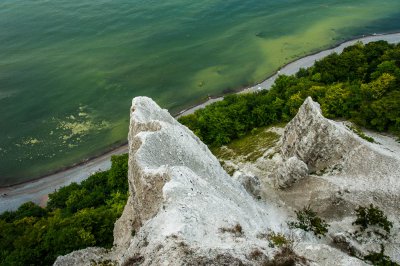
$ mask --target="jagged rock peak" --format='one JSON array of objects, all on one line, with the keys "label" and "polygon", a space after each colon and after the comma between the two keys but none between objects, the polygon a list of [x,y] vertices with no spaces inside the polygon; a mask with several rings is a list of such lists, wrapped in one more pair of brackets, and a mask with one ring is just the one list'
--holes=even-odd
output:
[{"label": "jagged rock peak", "polygon": [[[130,197],[121,217],[117,222],[114,229],[114,243],[116,247],[112,255],[104,256],[122,265],[137,260],[143,265],[186,265],[215,263],[216,264],[252,264],[248,255],[257,250],[261,251],[260,258],[271,258],[274,250],[269,248],[267,239],[260,237],[270,230],[279,231],[286,225],[286,215],[273,206],[264,204],[257,201],[235,180],[226,173],[206,146],[188,129],[176,121],[167,111],[162,109],[148,97],[136,97],[132,103],[129,136],[129,169],[128,176]],[[57,265],[66,265],[70,257],[75,264],[76,260],[74,253],[60,258]],[[85,264],[83,258],[81,264]]]},{"label": "jagged rock peak", "polygon": [[[390,150],[376,143],[371,143],[363,139],[352,131],[347,124],[347,122],[337,122],[328,119],[322,116],[320,105],[309,97],[304,102],[296,115],[286,126],[282,138],[281,154],[283,161],[279,166],[274,175],[277,186],[284,188],[289,186],[296,181],[305,177],[309,174],[315,173],[319,174],[341,172],[341,175],[354,178],[360,178],[360,182],[366,183],[371,182],[377,187],[386,182],[390,182],[392,186],[386,187],[395,191],[400,187],[398,182],[388,177],[399,176],[399,158],[396,152]],[[374,186],[368,185],[368,189],[372,189]]]},{"label": "jagged rock peak", "polygon": [[295,156],[299,159],[307,164],[310,172],[322,171],[329,167],[333,167],[338,164],[342,163],[343,155],[347,153],[352,149],[361,144],[360,140],[339,123],[330,120],[323,117],[319,104],[308,97],[301,106],[297,114],[288,124],[285,129],[282,142],[282,154],[285,159]]}]

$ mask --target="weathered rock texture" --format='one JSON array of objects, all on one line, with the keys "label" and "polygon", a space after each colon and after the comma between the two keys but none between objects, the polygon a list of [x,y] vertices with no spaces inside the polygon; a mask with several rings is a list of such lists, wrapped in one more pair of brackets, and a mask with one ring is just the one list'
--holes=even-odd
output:
[{"label": "weathered rock texture", "polygon": [[[284,218],[275,208],[257,203],[244,189],[241,185],[228,176],[208,149],[192,132],[172,118],[166,110],[162,110],[149,98],[140,97],[133,100],[129,137],[130,149],[129,169],[130,197],[131,204],[127,204],[124,213],[116,226],[116,231],[125,232],[120,239],[116,238],[115,243],[128,248],[121,261],[125,261],[138,252],[145,258],[142,264],[177,264],[223,256],[244,261],[252,249],[264,247],[266,243],[258,240],[257,235],[270,229],[278,229]],[[244,232],[240,237],[224,232],[223,228],[232,228],[239,224]],[[130,223],[137,234],[134,238],[120,224],[125,225]]]},{"label": "weathered rock texture", "polygon": [[[236,181],[225,172],[206,146],[189,130],[180,124],[164,110],[157,106],[150,98],[138,97],[133,100],[129,136],[129,177],[130,196],[122,216],[117,222],[114,229],[115,243],[114,255],[104,256],[121,264],[139,261],[143,265],[186,265],[215,263],[228,265],[251,264],[253,260],[249,257],[252,251],[259,250],[266,260],[272,257],[274,250],[268,247],[268,240],[258,237],[270,230],[278,231],[286,219],[284,213],[273,206],[259,203]],[[65,265],[72,261],[77,265],[76,252],[58,259],[56,265]],[[80,256],[82,265],[89,263]]]},{"label": "weathered rock texture", "polygon": [[[386,213],[391,221],[398,225],[400,212],[400,145],[388,137],[373,135],[378,143],[371,143],[361,138],[341,122],[336,122],[322,117],[320,106],[309,97],[305,101],[292,121],[287,124],[282,139],[280,158],[274,171],[269,176],[273,178],[275,186],[285,189],[277,192],[286,205],[296,209],[310,205],[332,223],[330,234],[335,243],[347,243],[347,249],[361,257],[367,255],[370,249],[379,252],[381,240],[372,236],[365,239],[356,239],[352,233],[358,229],[351,224],[355,219],[353,210],[359,206],[367,206],[372,203]],[[389,240],[383,241],[386,247],[386,252],[395,260],[400,261],[400,255],[399,232],[395,225]]]},{"label": "weathered rock texture", "polygon": [[286,188],[290,186],[298,180],[299,180],[307,176],[308,176],[308,168],[306,164],[295,156],[293,156],[286,160],[280,165],[279,165],[274,174],[275,184],[277,187],[282,188]]},{"label": "weathered rock texture", "polygon": [[[222,168],[217,160],[208,149],[193,133],[170,116],[167,111],[160,108],[149,98],[139,97],[133,100],[129,137],[129,179],[130,197],[122,215],[115,225],[114,234],[115,247],[110,251],[90,248],[59,257],[55,265],[89,265],[93,262],[109,261],[117,265],[260,265],[267,262],[274,266],[273,258],[279,250],[271,247],[265,236],[270,231],[288,233],[287,220],[293,220],[294,210],[310,205],[330,223],[329,236],[320,240],[311,234],[292,230],[295,252],[309,259],[308,263],[312,265],[365,265],[362,261],[345,253],[350,251],[363,257],[369,250],[379,250],[378,240],[373,237],[358,240],[353,233],[356,229],[352,224],[355,206],[373,203],[385,211],[398,229],[400,210],[400,145],[394,143],[388,151],[387,139],[379,138],[382,145],[368,143],[349,130],[343,124],[323,118],[318,104],[307,98],[295,118],[287,125],[280,143],[280,152],[268,151],[254,163],[249,163],[231,178]],[[399,235],[397,228],[390,237],[385,240],[386,252],[395,260],[400,261]]]},{"label": "weathered rock texture", "polygon": [[[353,182],[359,188],[361,183],[364,189],[373,190],[377,188],[382,188],[394,191],[400,191],[400,166],[399,154],[380,145],[367,142],[354,133],[342,123],[323,118],[319,104],[315,102],[309,97],[305,101],[299,110],[297,115],[287,124],[282,139],[281,155],[284,162],[281,164],[276,172],[277,183],[282,187],[289,184],[293,184],[295,181],[314,173],[321,175],[327,173],[331,175],[346,177],[348,185]],[[308,169],[308,173],[305,173],[305,165]]]},{"label": "weathered rock texture", "polygon": [[360,141],[350,132],[333,121],[326,119],[322,116],[320,107],[318,103],[314,102],[309,96],[303,104],[296,115],[288,124],[285,129],[282,142],[282,154],[285,159],[295,156],[307,164],[310,172],[315,172],[324,170],[342,162],[345,155],[353,148],[360,145]]}]

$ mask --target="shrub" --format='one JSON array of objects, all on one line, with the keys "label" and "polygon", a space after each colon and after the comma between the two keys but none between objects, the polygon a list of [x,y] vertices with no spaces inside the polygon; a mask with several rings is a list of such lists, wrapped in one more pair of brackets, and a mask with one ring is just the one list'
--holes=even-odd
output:
[{"label": "shrub", "polygon": [[310,206],[305,206],[302,210],[296,211],[297,221],[298,222],[289,222],[288,224],[290,228],[298,228],[308,232],[308,231],[312,231],[314,234],[320,238],[320,235],[323,236],[328,232],[328,229],[329,225],[321,218],[317,216],[317,213],[312,210]]},{"label": "shrub", "polygon": [[392,261],[391,261],[390,257],[386,255],[384,255],[384,251],[385,251],[384,247],[381,243],[381,251],[379,252],[372,252],[364,257],[364,260],[371,262],[373,265],[384,266],[398,266],[400,265],[396,263]]},{"label": "shrub", "polygon": [[388,220],[386,215],[384,215],[383,211],[376,207],[375,208],[373,204],[370,204],[369,208],[360,206],[355,210],[356,212],[357,218],[353,223],[353,225],[359,225],[361,231],[365,231],[369,226],[377,226],[381,228],[386,231],[387,234],[389,234],[392,227],[393,227],[393,223],[392,222]]},{"label": "shrub", "polygon": [[374,138],[371,137],[366,135],[362,130],[357,127],[352,126],[348,128],[353,131],[355,133],[360,137],[363,139],[369,141],[367,142],[375,143],[375,142]]},{"label": "shrub", "polygon": [[266,266],[287,266],[304,265],[308,265],[308,262],[306,258],[295,253],[292,247],[282,247],[274,256],[272,260],[266,261],[261,265]]},{"label": "shrub", "polygon": [[241,225],[237,223],[237,224],[230,228],[225,228],[227,227],[220,228],[220,232],[225,233],[231,233],[235,235],[236,236],[242,236],[244,233]]},{"label": "shrub", "polygon": [[288,238],[283,234],[281,233],[272,232],[267,235],[267,236],[269,243],[270,241],[270,246],[273,247],[277,246],[278,247],[292,246],[294,241]]}]

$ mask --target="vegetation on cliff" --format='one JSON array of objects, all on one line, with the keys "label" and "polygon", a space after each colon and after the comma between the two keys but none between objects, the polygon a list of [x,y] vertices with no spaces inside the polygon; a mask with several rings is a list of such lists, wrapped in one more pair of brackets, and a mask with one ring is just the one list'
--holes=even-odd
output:
[{"label": "vegetation on cliff", "polygon": [[121,214],[127,200],[128,192],[127,172],[128,166],[128,154],[113,157],[111,170],[95,173],[80,184],[73,183],[49,195],[49,201],[46,208],[42,208],[31,202],[25,203],[16,212],[6,212],[0,215],[0,265],[51,265],[57,257],[89,246],[96,246],[110,248],[113,243],[113,230],[115,221]]},{"label": "vegetation on cliff", "polygon": [[324,115],[328,118],[342,118],[351,120],[360,126],[379,131],[388,131],[396,134],[400,134],[400,45],[388,44],[385,40],[364,45],[360,43],[345,49],[341,55],[333,54],[315,63],[313,67],[306,69],[301,69],[296,75],[290,76],[281,75],[270,90],[247,94],[235,94],[226,96],[224,100],[210,105],[203,109],[198,110],[193,114],[182,117],[178,120],[188,127],[207,144],[213,146],[221,146],[250,132],[253,128],[257,128],[275,123],[288,121],[294,116],[306,97],[310,96],[320,103]]}]

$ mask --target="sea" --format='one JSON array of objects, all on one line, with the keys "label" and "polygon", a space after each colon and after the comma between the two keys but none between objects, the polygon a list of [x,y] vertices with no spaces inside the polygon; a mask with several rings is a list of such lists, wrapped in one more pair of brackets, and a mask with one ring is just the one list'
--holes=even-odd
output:
[{"label": "sea", "polygon": [[258,83],[277,71],[282,66],[296,59],[358,36],[400,31],[400,0],[246,0],[160,0],[0,0],[0,186],[7,186],[32,180],[89,159],[126,142],[129,122],[129,109],[133,96],[147,96],[152,98],[161,106],[174,114],[211,96],[225,94]]}]

